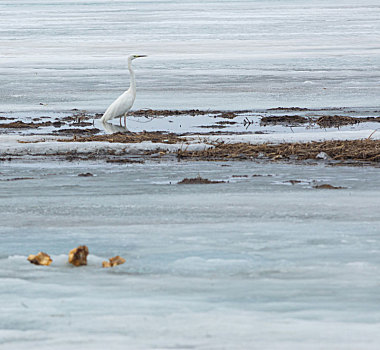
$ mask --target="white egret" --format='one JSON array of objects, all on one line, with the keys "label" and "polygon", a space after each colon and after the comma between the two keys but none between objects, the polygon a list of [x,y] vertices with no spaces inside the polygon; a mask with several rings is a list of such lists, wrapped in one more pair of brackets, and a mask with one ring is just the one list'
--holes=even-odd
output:
[{"label": "white egret", "polygon": [[102,122],[105,123],[111,119],[124,117],[124,120],[126,124],[126,114],[131,108],[133,104],[136,97],[136,84],[134,71],[132,69],[132,61],[137,58],[146,57],[146,55],[130,55],[128,58],[128,67],[130,74],[130,88],[117,98],[107,109],[101,119]]}]

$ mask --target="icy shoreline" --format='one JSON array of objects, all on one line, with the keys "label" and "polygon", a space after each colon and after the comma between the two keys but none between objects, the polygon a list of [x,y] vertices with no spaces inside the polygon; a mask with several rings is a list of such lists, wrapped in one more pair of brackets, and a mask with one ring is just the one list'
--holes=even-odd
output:
[{"label": "icy shoreline", "polygon": [[[356,131],[349,131],[301,133],[255,134],[207,135],[191,135],[179,137],[184,141],[180,143],[169,144],[161,142],[154,142],[146,141],[138,143],[121,143],[101,141],[76,142],[67,137],[53,136],[43,136],[35,135],[31,136],[13,135],[0,135],[0,157],[15,156],[39,156],[43,155],[50,156],[72,153],[78,154],[93,154],[136,155],[157,152],[162,152],[174,154],[179,151],[200,151],[214,147],[215,143],[229,143],[264,144],[299,143],[316,142],[334,140],[363,140],[367,139],[376,140],[380,140],[380,133],[372,130],[360,130]],[[62,142],[63,139],[68,142]]]}]

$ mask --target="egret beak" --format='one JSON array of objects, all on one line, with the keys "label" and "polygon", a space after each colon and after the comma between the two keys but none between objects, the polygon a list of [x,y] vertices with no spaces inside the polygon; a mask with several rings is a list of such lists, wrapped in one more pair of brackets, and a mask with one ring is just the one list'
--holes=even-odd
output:
[{"label": "egret beak", "polygon": [[134,57],[138,58],[147,57],[147,55],[137,55]]}]

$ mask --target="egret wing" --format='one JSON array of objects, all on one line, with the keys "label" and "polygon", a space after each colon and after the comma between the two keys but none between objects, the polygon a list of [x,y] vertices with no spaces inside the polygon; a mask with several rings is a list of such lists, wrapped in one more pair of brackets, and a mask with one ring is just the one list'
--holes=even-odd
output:
[{"label": "egret wing", "polygon": [[102,119],[107,120],[105,121],[116,118],[121,117],[132,107],[134,100],[134,96],[128,91],[127,91],[121,95],[109,106],[104,114]]}]

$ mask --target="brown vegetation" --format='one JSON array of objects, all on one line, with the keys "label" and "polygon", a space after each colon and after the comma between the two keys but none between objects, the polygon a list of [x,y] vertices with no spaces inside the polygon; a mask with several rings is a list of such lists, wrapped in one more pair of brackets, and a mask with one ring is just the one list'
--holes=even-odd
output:
[{"label": "brown vegetation", "polygon": [[88,134],[91,135],[96,134],[100,132],[100,129],[94,128],[81,129],[77,128],[68,128],[64,129],[54,130],[54,133],[56,133],[68,135],[84,135]]},{"label": "brown vegetation", "polygon": [[202,178],[199,176],[195,178],[186,178],[179,182],[177,183],[180,184],[210,184],[225,183],[225,181],[215,181],[207,179]]},{"label": "brown vegetation", "polygon": [[286,160],[291,159],[300,160],[315,159],[320,152],[324,152],[329,156],[331,160],[340,161],[344,161],[349,160],[363,162],[380,162],[380,140],[374,140],[366,139],[364,140],[340,141],[326,141],[320,142],[298,143],[266,144],[253,144],[239,143],[231,144],[219,143],[213,148],[207,149],[200,151],[193,151],[179,150],[177,154],[179,159],[186,158],[202,160],[224,160],[228,159],[235,160],[262,158],[274,160]]},{"label": "brown vegetation", "polygon": [[325,128],[334,127],[338,127],[348,125],[352,125],[365,122],[380,122],[380,117],[360,117],[362,118],[356,117],[334,115],[332,116],[323,116],[318,118],[315,122],[321,127]]},{"label": "brown vegetation", "polygon": [[126,164],[141,164],[145,162],[142,160],[137,160],[125,158],[120,158],[122,159],[110,159],[106,160],[107,163],[111,163]]},{"label": "brown vegetation", "polygon": [[22,121],[17,121],[13,122],[7,123],[2,123],[0,124],[0,128],[6,128],[19,129],[36,128],[49,126],[53,125],[53,123],[49,121],[48,122],[36,123],[30,122],[32,123],[26,123]]},{"label": "brown vegetation", "polygon": [[317,185],[313,186],[313,188],[318,189],[345,189],[345,187],[337,186],[333,186],[329,184],[320,184],[322,185]]},{"label": "brown vegetation", "polygon": [[143,110],[132,111],[134,112],[130,112],[127,114],[134,116],[143,116],[147,117],[160,116],[166,116],[185,115],[189,115],[193,116],[198,115],[202,115],[215,113],[219,113],[219,111],[205,111],[197,109],[187,110],[159,110],[145,109],[141,109]]},{"label": "brown vegetation", "polygon": [[250,112],[247,110],[242,110],[231,112],[233,111],[209,110],[201,110],[197,109],[185,110],[161,110],[144,109],[135,111],[127,113],[133,117],[134,116],[152,117],[159,116],[164,116],[162,117],[171,116],[188,115],[192,116],[201,115],[214,115],[214,117],[229,119],[232,119],[238,116],[236,114]]},{"label": "brown vegetation", "polygon": [[303,124],[309,122],[308,118],[297,115],[284,115],[282,116],[272,116],[262,117],[260,122],[261,123],[259,124],[264,126],[269,124],[270,125],[278,125],[276,124],[284,125],[282,124],[291,125],[296,125]]},{"label": "brown vegetation", "polygon": [[342,127],[340,126],[352,125],[367,122],[380,122],[380,117],[355,117],[336,115],[329,115],[317,117],[306,117],[298,115],[281,115],[279,116],[270,116],[262,117],[260,121],[260,125],[264,126],[269,125],[277,125],[296,126],[308,123],[312,124],[314,123],[323,128]]},{"label": "brown vegetation", "polygon": [[155,132],[142,132],[140,133],[127,133],[129,134],[121,133],[117,133],[109,135],[99,135],[78,137],[75,136],[71,139],[59,139],[58,142],[92,142],[90,141],[117,143],[138,143],[148,141],[155,143],[166,143],[171,144],[180,143],[184,141],[175,134],[171,133]]},{"label": "brown vegetation", "polygon": [[27,180],[31,180],[35,178],[29,177],[18,177],[16,178],[11,178],[3,180],[1,181],[14,181]]},{"label": "brown vegetation", "polygon": [[294,107],[276,107],[278,108],[273,108],[267,109],[270,111],[308,111],[310,110],[306,108]]}]

